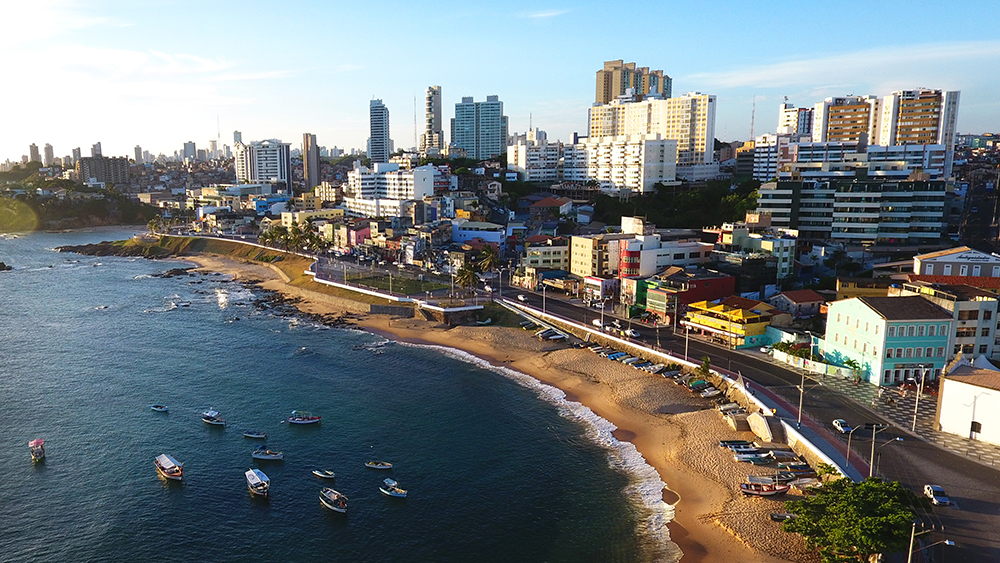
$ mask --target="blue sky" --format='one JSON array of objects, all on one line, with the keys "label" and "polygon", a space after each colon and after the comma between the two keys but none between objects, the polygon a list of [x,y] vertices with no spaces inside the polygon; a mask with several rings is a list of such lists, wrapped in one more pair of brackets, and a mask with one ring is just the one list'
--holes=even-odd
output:
[{"label": "blue sky", "polygon": [[204,148],[217,134],[217,119],[223,143],[232,144],[232,130],[242,130],[244,140],[278,138],[299,147],[304,132],[315,133],[321,146],[363,147],[368,134],[368,100],[380,97],[390,110],[391,134],[398,148],[414,145],[414,97],[420,114],[426,86],[442,85],[446,127],[460,97],[497,94],[504,103],[512,131],[524,131],[531,122],[559,140],[586,129],[587,107],[594,101],[594,75],[605,60],[622,59],[667,72],[673,79],[674,94],[697,91],[718,96],[716,137],[724,140],[747,139],[756,98],[755,133],[775,131],[778,105],[785,95],[795,106],[809,106],[831,95],[884,95],[894,90],[924,87],[962,90],[959,132],[1000,131],[1000,34],[996,32],[1000,3],[993,1],[895,3],[670,1],[620,3],[512,1],[486,4],[463,2],[186,1],[182,0],[4,0],[0,52],[5,78],[1,92],[0,161],[27,155],[29,143],[52,144],[58,157],[101,140],[105,155],[131,155],[134,144],[156,153],[171,154],[189,140]]}]

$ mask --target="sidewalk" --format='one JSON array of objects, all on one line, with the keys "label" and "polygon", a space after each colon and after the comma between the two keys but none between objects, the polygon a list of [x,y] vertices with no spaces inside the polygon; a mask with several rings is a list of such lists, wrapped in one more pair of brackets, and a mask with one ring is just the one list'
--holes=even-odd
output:
[{"label": "sidewalk", "polygon": [[911,391],[906,398],[902,398],[893,390],[887,388],[882,397],[892,397],[896,402],[892,405],[887,405],[878,400],[878,386],[865,381],[853,386],[850,379],[831,375],[825,376],[806,371],[773,359],[770,355],[740,351],[736,351],[800,373],[805,372],[810,379],[821,382],[830,389],[848,397],[866,409],[886,419],[904,431],[953,453],[994,468],[1000,469],[1000,447],[936,430],[935,425],[937,405],[937,396],[922,394],[917,411],[916,428],[912,431],[916,392]]}]

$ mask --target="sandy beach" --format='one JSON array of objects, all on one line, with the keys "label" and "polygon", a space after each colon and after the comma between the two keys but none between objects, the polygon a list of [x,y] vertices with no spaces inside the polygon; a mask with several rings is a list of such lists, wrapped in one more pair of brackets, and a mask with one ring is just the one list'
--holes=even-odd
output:
[{"label": "sandy beach", "polygon": [[672,540],[683,553],[683,562],[748,561],[771,562],[791,561],[804,562],[819,561],[798,536],[785,533],[768,516],[770,512],[783,511],[783,500],[747,497],[735,492],[748,474],[767,475],[775,470],[734,462],[728,450],[717,447],[718,439],[753,438],[753,434],[734,432],[708,403],[666,379],[598,358],[589,351],[534,339],[531,333],[514,328],[474,326],[447,327],[422,320],[360,314],[366,307],[359,303],[287,284],[287,278],[277,269],[261,263],[249,264],[214,255],[184,256],[202,269],[232,275],[236,280],[258,282],[262,287],[302,301],[295,303],[304,312],[322,315],[351,315],[359,327],[398,341],[445,346],[463,350],[498,366],[506,366],[562,390],[569,400],[579,402],[618,428],[614,435],[618,440],[631,442],[667,485],[662,497],[676,509],[674,519],[668,526]]}]

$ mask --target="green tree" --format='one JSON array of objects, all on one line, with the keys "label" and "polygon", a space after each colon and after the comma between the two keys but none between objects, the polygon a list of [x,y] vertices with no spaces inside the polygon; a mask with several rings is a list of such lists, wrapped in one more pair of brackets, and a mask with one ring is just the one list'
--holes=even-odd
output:
[{"label": "green tree", "polygon": [[697,369],[697,373],[703,380],[711,375],[711,360],[709,356],[702,357],[702,365]]},{"label": "green tree", "polygon": [[474,267],[469,263],[465,263],[455,274],[455,281],[461,288],[468,289],[474,287],[478,282],[478,276]]},{"label": "green tree", "polygon": [[873,477],[857,484],[844,478],[828,482],[816,489],[815,495],[799,500],[785,502],[786,510],[796,515],[795,519],[784,522],[784,530],[802,535],[810,547],[817,550],[824,563],[841,563],[848,562],[867,563],[872,555],[885,552],[897,552],[907,550],[913,512],[911,506],[921,503],[921,499],[896,482],[888,482]]},{"label": "green tree", "polygon": [[477,265],[481,272],[490,272],[499,268],[501,260],[500,255],[497,249],[491,245],[485,245],[479,255],[479,259]]}]

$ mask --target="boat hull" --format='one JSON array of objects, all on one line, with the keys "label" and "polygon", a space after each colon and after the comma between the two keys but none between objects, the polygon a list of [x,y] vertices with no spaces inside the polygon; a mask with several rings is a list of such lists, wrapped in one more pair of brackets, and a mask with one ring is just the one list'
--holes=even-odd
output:
[{"label": "boat hull", "polygon": [[182,474],[178,475],[165,472],[163,469],[158,466],[156,466],[157,471],[160,476],[166,479],[176,481],[182,481],[183,477]]},{"label": "boat hull", "polygon": [[320,418],[316,417],[318,418],[312,419],[296,419],[294,420],[290,418],[286,421],[291,424],[314,424],[320,422]]},{"label": "boat hull", "polygon": [[387,496],[395,498],[406,498],[407,494],[406,492],[401,493],[385,489],[380,487],[380,492]]},{"label": "boat hull", "polygon": [[347,498],[332,489],[323,489],[319,497],[322,506],[330,510],[340,513],[347,513]]},{"label": "boat hull", "polygon": [[258,460],[271,461],[283,460],[283,454],[252,454],[253,458]]},{"label": "boat hull", "polygon": [[226,424],[224,421],[214,420],[202,419],[205,424],[207,424],[215,426],[226,426]]},{"label": "boat hull", "polygon": [[324,479],[331,479],[331,480],[335,478],[335,474],[331,473],[324,472],[319,470],[315,470],[311,472],[315,476]]},{"label": "boat hull", "polygon": [[388,470],[392,469],[392,464],[390,463],[379,464],[378,462],[366,462],[365,466],[372,469],[381,470]]}]

